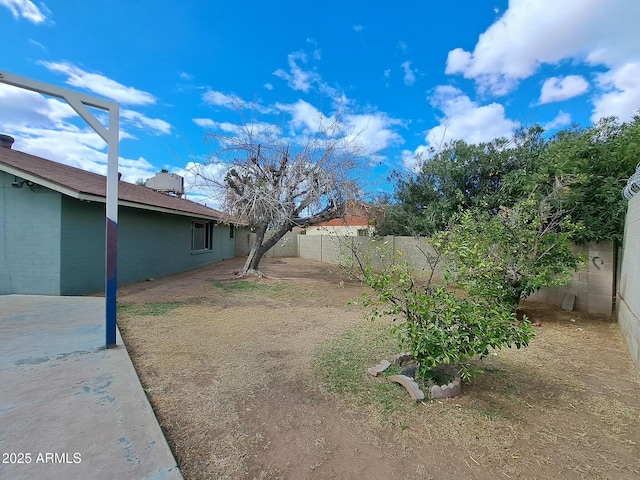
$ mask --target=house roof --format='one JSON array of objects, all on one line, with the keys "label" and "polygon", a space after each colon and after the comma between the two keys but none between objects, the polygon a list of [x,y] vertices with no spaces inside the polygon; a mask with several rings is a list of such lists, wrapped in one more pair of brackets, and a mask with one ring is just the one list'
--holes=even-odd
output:
[{"label": "house roof", "polygon": [[346,212],[342,217],[319,223],[312,225],[315,227],[343,227],[347,226],[354,227],[367,227],[372,225],[374,220],[380,213],[379,208],[367,204],[363,202],[349,201],[346,206]]},{"label": "house roof", "polygon": [[[8,148],[0,148],[0,170],[59,192],[65,195],[82,200],[106,203],[106,176],[97,174]],[[224,222],[232,222],[232,218],[222,212],[192,201],[157,192],[146,187],[120,181],[118,187],[118,205],[179,215],[196,217]]]}]

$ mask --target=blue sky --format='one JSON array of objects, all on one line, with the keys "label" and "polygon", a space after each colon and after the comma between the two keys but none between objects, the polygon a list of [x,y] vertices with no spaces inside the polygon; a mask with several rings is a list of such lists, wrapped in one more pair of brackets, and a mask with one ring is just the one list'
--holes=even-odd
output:
[{"label": "blue sky", "polygon": [[[640,0],[462,0],[455,2],[374,2],[370,1],[272,2],[71,0],[50,0],[43,4],[26,0],[0,0],[0,44],[4,46],[0,70],[116,100],[121,104],[120,169],[126,181],[149,177],[162,168],[185,175],[189,186],[191,166],[206,162],[214,147],[202,141],[207,132],[231,132],[240,119],[234,105],[252,106],[260,122],[275,124],[293,140],[313,130],[320,119],[332,119],[338,113],[345,131],[360,132],[359,140],[370,152],[369,187],[372,192],[391,189],[386,180],[391,170],[411,171],[416,155],[456,138],[475,143],[509,135],[518,127],[539,123],[551,133],[574,122],[585,127],[610,114],[626,122],[640,109]],[[99,173],[106,173],[105,143],[62,101],[0,84],[0,131],[16,138],[14,148]],[[193,187],[190,199],[203,200],[207,193]],[[213,176],[220,169],[208,168]]]}]

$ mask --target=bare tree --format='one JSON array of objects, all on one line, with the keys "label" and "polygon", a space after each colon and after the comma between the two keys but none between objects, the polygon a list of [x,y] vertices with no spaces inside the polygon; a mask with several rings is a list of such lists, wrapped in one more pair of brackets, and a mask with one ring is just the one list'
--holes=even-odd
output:
[{"label": "bare tree", "polygon": [[297,226],[306,226],[344,216],[347,199],[351,199],[358,191],[355,175],[364,150],[356,135],[345,133],[339,121],[322,119],[315,130],[304,137],[285,137],[277,126],[246,122],[243,117],[243,123],[231,134],[208,133],[207,139],[217,145],[217,151],[208,162],[219,165],[220,179],[205,178],[203,173],[198,174],[211,185],[223,189],[225,210],[236,218],[239,223],[248,225],[255,234],[255,239],[240,275],[256,273],[262,257],[288,232]]}]

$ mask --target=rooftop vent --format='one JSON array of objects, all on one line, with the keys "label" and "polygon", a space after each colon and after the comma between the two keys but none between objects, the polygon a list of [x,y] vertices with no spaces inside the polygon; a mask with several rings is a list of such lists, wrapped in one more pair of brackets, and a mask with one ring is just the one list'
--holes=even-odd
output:
[{"label": "rooftop vent", "polygon": [[175,196],[181,197],[184,192],[184,179],[179,175],[163,171],[158,173],[153,177],[148,180],[145,184],[145,186],[159,192],[177,195]]},{"label": "rooftop vent", "polygon": [[14,142],[14,138],[8,135],[2,134],[0,134],[0,148],[4,148],[11,149]]}]

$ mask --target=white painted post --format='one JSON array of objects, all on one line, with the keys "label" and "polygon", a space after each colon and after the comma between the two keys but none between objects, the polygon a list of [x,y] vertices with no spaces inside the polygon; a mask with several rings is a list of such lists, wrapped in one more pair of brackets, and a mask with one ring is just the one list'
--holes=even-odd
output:
[{"label": "white painted post", "polygon": [[[116,298],[117,276],[116,268],[117,262],[118,180],[119,137],[119,103],[92,96],[87,94],[63,88],[0,70],[0,82],[13,86],[64,99],[103,139],[107,143],[108,153],[107,183],[106,194],[106,232],[105,285],[106,347],[110,348],[116,346]],[[97,108],[109,112],[109,124],[107,129],[87,108],[88,106]]]}]

